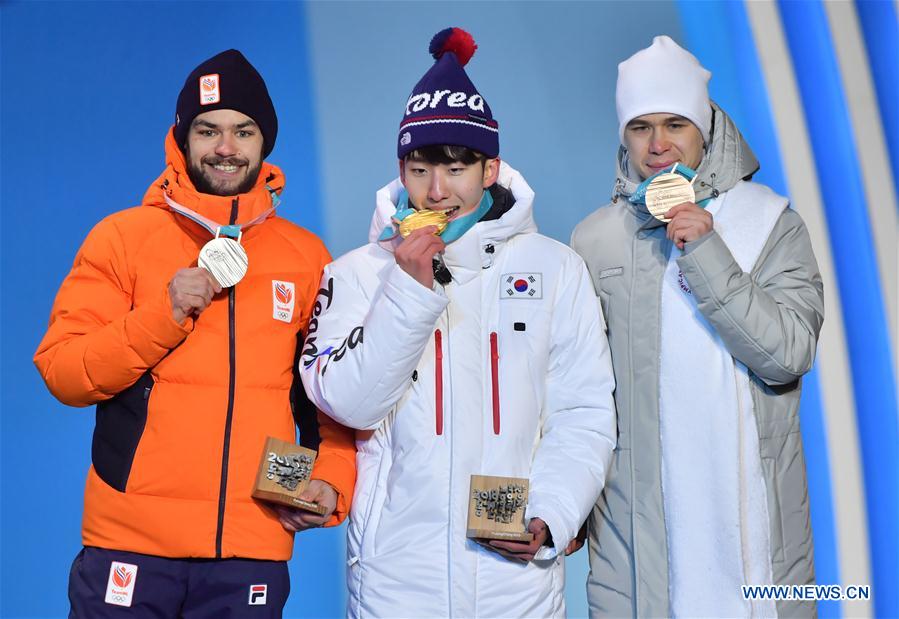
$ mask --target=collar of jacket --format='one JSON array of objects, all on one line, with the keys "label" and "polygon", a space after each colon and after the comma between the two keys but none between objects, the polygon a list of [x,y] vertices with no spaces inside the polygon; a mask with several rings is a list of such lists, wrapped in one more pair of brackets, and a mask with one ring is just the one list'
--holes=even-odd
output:
[{"label": "collar of jacket", "polygon": [[[697,202],[708,198],[713,199],[732,188],[738,181],[750,178],[760,167],[756,157],[731,118],[716,104],[712,101],[713,119],[710,146],[706,151],[697,170],[697,178],[694,184]],[[641,229],[650,229],[665,225],[650,214],[644,205],[633,205],[627,199],[642,181],[630,165],[628,153],[624,146],[620,146],[617,159],[617,177],[612,201],[622,200],[624,204],[641,222]]]},{"label": "collar of jacket", "polygon": [[249,221],[271,207],[271,195],[265,185],[269,185],[279,196],[284,186],[284,175],[277,166],[263,162],[256,183],[248,193],[231,196],[219,196],[201,193],[195,189],[187,173],[187,165],[184,154],[176,144],[172,127],[168,132],[165,140],[166,168],[148,189],[144,196],[142,205],[168,209],[163,192],[167,193],[172,200],[223,225],[230,223],[233,201],[238,198],[238,212],[235,223],[244,223]]},{"label": "collar of jacket", "polygon": [[514,206],[515,200],[514,196],[511,191],[498,183],[494,183],[488,190],[493,200],[493,204],[489,210],[484,214],[480,221],[490,221],[498,219]]}]

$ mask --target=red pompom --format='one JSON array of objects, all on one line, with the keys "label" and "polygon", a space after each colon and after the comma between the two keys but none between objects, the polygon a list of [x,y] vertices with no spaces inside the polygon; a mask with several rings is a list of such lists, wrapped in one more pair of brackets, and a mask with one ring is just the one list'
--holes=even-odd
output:
[{"label": "red pompom", "polygon": [[439,59],[445,52],[454,52],[462,67],[466,65],[474,54],[477,48],[473,38],[467,31],[455,27],[445,29],[436,34],[433,38],[429,47],[429,51],[435,59]]}]

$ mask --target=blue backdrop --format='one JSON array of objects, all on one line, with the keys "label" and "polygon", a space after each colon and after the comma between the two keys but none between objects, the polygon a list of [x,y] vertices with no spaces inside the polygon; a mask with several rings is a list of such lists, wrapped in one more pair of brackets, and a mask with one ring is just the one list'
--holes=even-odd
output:
[{"label": "blue backdrop", "polygon": [[[805,380],[801,416],[808,468],[818,583],[872,585],[873,602],[822,602],[821,616],[899,616],[897,507],[896,306],[897,157],[885,145],[896,145],[897,22],[894,2],[823,3],[816,1],[772,3],[663,1],[655,2],[503,2],[455,3],[359,2],[6,2],[0,5],[0,363],[0,617],[63,617],[69,565],[80,547],[81,504],[94,412],[63,407],[48,394],[30,359],[46,327],[52,299],[86,233],[106,214],[136,204],[163,167],[163,136],[173,120],[175,99],[187,73],[202,60],[229,47],[240,48],[264,76],[279,114],[279,142],[270,158],[288,177],[281,214],[320,234],[336,256],[365,241],[375,190],[396,175],[394,135],[408,91],[431,63],[425,51],[432,33],[454,24],[472,31],[480,49],[467,69],[500,121],[502,156],[523,172],[537,193],[536,214],[541,231],[565,242],[576,222],[609,199],[617,139],[613,92],[618,63],[664,32],[688,48],[712,71],[711,94],[733,116],[763,163],[758,180],[789,196],[808,224],[829,296],[817,365]],[[343,614],[343,529],[311,531],[297,537],[287,617],[331,617]],[[585,552],[567,561],[569,615],[584,616]]]}]

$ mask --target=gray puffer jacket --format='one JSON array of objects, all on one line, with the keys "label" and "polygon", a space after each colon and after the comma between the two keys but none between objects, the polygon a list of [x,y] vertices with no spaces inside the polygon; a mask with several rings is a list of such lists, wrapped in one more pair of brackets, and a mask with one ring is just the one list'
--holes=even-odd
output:
[{"label": "gray puffer jacket", "polygon": [[[617,384],[615,395],[620,437],[606,486],[592,514],[589,540],[591,572],[587,585],[591,616],[625,616],[656,617],[669,615],[668,552],[661,480],[659,417],[660,302],[663,277],[672,247],[661,222],[627,200],[638,184],[622,148],[614,200],[584,219],[573,232],[572,247],[585,259],[605,315]],[[700,311],[721,337],[730,354],[749,368],[768,506],[774,584],[814,584],[812,540],[805,468],[798,416],[801,377],[811,369],[823,316],[823,286],[807,232],[799,214],[787,207],[778,218],[751,273],[744,273],[721,237],[714,231],[687,245],[678,264],[694,294]],[[697,201],[722,194],[759,169],[756,159],[729,117],[715,105],[712,143],[699,168],[695,184]],[[778,616],[815,615],[814,602],[777,602]]]}]

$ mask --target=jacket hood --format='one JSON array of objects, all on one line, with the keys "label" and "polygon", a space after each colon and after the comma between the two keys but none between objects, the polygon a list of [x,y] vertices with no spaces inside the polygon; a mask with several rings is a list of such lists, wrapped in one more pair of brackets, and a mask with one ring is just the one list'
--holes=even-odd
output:
[{"label": "jacket hood", "polygon": [[168,132],[165,140],[166,168],[145,193],[142,204],[146,206],[169,209],[165,199],[165,193],[177,203],[221,224],[229,224],[234,199],[238,199],[238,212],[235,223],[243,223],[251,220],[272,207],[272,199],[266,184],[279,195],[283,189],[285,180],[282,171],[276,166],[263,161],[256,183],[249,192],[232,196],[218,196],[199,192],[193,185],[187,173],[187,164],[184,154],[178,146],[172,128]]},{"label": "jacket hood", "polygon": [[[521,174],[505,162],[501,161],[497,183],[511,192],[515,202],[499,219],[477,222],[456,244],[476,230],[483,240],[495,243],[502,242],[515,235],[528,232],[536,232],[537,228],[533,216],[534,193]],[[391,217],[396,213],[400,192],[404,189],[399,177],[376,192],[376,204],[370,226],[369,241],[375,244],[386,226],[391,225]],[[397,239],[378,243],[384,248],[392,251],[398,243]]]},{"label": "jacket hood", "polygon": [[[712,101],[713,123],[711,142],[697,170],[697,178],[694,184],[697,202],[709,198],[715,198],[721,193],[728,191],[739,181],[753,175],[760,167],[756,157],[731,118],[716,104]],[[628,151],[622,145],[618,150],[617,167],[617,176],[613,199],[623,198],[640,219],[650,220],[660,226],[664,223],[652,217],[644,205],[632,205],[625,200],[632,195],[642,180],[630,164]],[[647,226],[652,227],[656,224],[651,223]]]}]

